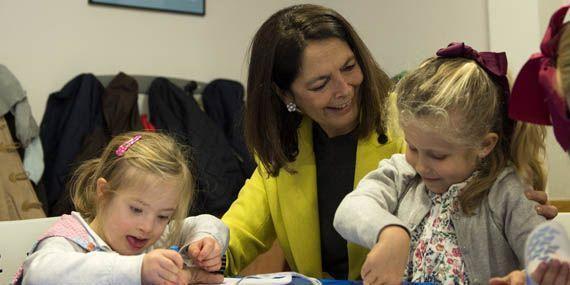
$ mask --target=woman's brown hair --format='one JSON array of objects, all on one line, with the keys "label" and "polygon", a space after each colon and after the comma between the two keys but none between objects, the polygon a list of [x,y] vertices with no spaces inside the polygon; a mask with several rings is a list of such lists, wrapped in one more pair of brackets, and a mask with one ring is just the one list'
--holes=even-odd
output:
[{"label": "woman's brown hair", "polygon": [[250,57],[245,115],[245,137],[249,149],[257,158],[270,176],[277,176],[281,168],[293,173],[295,170],[287,167],[288,163],[294,161],[298,153],[298,143],[297,130],[303,118],[302,114],[288,112],[278,93],[288,91],[299,72],[303,51],[310,41],[337,38],[347,43],[352,50],[362,70],[364,78],[360,88],[360,117],[356,132],[359,138],[368,137],[374,130],[379,134],[385,134],[387,122],[386,113],[388,93],[391,87],[391,82],[388,76],[381,70],[368,49],[352,27],[341,15],[331,9],[316,5],[305,4],[288,7],[277,12],[264,22],[253,38],[250,49]]}]

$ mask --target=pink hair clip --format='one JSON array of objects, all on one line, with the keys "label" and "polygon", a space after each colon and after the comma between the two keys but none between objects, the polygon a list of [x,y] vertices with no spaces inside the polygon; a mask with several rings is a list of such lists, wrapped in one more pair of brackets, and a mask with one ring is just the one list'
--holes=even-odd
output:
[{"label": "pink hair clip", "polygon": [[116,149],[115,154],[120,157],[124,155],[127,150],[135,143],[139,140],[140,140],[142,136],[141,135],[137,135],[135,136],[126,142],[122,144]]}]

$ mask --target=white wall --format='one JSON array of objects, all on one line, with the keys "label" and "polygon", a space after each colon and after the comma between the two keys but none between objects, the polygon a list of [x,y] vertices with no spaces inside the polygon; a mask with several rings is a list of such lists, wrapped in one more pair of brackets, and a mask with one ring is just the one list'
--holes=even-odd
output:
[{"label": "white wall", "polygon": [[177,77],[208,81],[215,78],[244,79],[245,54],[252,35],[266,17],[281,7],[290,5],[293,1],[211,0],[206,2],[206,17],[94,5],[88,5],[87,0],[0,0],[0,25],[2,33],[0,48],[0,63],[4,64],[16,75],[28,93],[34,115],[40,122],[49,93],[58,90],[78,73],[89,72],[96,74],[115,74],[119,72]]},{"label": "white wall", "polygon": [[[0,46],[0,64],[4,64],[17,76],[28,93],[34,116],[41,121],[48,95],[58,90],[78,73],[113,74],[120,72],[177,77],[207,81],[217,78],[228,78],[245,82],[246,54],[251,38],[261,23],[271,14],[281,8],[295,3],[308,2],[326,5],[340,12],[353,24],[380,64],[391,76],[405,69],[410,69],[451,41],[465,41],[477,49],[507,50],[509,56],[511,71],[515,74],[531,52],[538,50],[538,44],[550,15],[563,0],[432,0],[428,1],[408,0],[377,1],[373,0],[319,0],[309,1],[287,0],[274,1],[262,0],[207,0],[205,17],[149,11],[88,5],[86,0],[0,0],[0,24],[2,35]],[[549,137],[550,177],[551,198],[570,198],[570,191],[566,192],[565,174],[570,173],[570,161]]]},{"label": "white wall", "polygon": [[[207,0],[205,17],[92,5],[88,5],[87,0],[0,0],[0,26],[2,30],[2,43],[0,47],[0,63],[6,65],[17,77],[27,91],[36,120],[41,121],[48,95],[52,92],[58,90],[78,73],[89,72],[96,74],[115,74],[119,71],[134,74],[160,75],[209,81],[215,78],[228,78],[245,82],[246,54],[251,38],[261,23],[272,13],[285,6],[306,1],[226,0]],[[484,1],[455,0],[419,1],[364,1],[322,0],[309,2],[327,5],[337,10],[352,22],[381,64],[389,74],[393,75],[404,69],[413,67],[422,59],[433,54],[436,49],[453,40],[464,39],[477,47],[484,48],[488,47]],[[445,11],[461,11],[450,14]]]},{"label": "white wall", "polygon": [[328,6],[338,11],[353,24],[384,70],[392,76],[404,70],[416,67],[422,60],[435,55],[436,50],[454,41],[463,41],[477,49],[484,50],[489,48],[488,37],[486,0],[439,0],[419,1],[413,0],[361,1],[328,1]]}]

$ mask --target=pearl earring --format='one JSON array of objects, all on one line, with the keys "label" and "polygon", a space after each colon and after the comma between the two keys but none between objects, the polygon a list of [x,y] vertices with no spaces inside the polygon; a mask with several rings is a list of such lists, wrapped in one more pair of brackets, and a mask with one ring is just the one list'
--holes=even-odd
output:
[{"label": "pearl earring", "polygon": [[298,109],[295,103],[291,102],[290,102],[286,104],[286,107],[289,112],[293,112],[298,111]]}]

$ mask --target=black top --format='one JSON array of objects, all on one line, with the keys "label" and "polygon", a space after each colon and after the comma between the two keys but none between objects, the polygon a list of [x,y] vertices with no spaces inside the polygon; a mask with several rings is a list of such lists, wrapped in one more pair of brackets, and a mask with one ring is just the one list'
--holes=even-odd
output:
[{"label": "black top", "polygon": [[313,131],[313,141],[317,174],[318,209],[320,229],[321,251],[323,271],[326,272],[336,279],[347,279],[348,273],[348,257],[347,242],[336,231],[333,226],[333,221],[335,212],[343,198],[353,190],[356,156],[357,142],[357,138],[354,132],[332,138],[328,137],[318,124],[314,124]]}]

